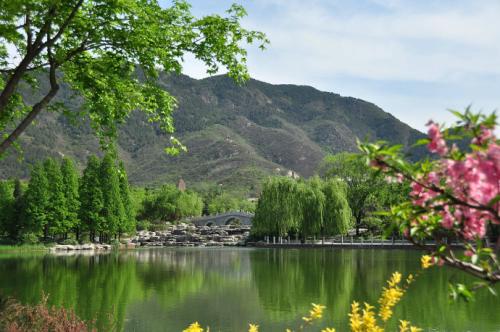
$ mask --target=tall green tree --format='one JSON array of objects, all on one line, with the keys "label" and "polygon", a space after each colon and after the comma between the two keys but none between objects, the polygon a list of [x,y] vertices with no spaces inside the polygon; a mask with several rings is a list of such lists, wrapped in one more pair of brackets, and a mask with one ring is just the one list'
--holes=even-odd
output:
[{"label": "tall green tree", "polygon": [[136,224],[136,220],[135,213],[131,197],[130,189],[127,175],[126,170],[122,161],[120,161],[118,169],[119,183],[121,200],[124,210],[124,216],[122,220],[119,225],[119,233],[128,233],[134,231]]},{"label": "tall green tree", "polygon": [[99,159],[95,156],[90,156],[87,162],[87,166],[84,170],[80,183],[79,190],[80,205],[79,216],[81,223],[82,230],[89,232],[90,240],[93,242],[97,233],[103,230],[103,220],[102,216],[103,202],[103,196],[101,188],[100,175],[100,164]]},{"label": "tall green tree", "polygon": [[345,183],[339,180],[333,179],[327,179],[322,186],[322,191],[325,197],[323,216],[322,234],[329,235],[347,234],[353,225],[351,211],[347,198],[347,189]]},{"label": "tall green tree", "polygon": [[298,185],[296,181],[287,177],[271,177],[264,183],[262,192],[258,202],[252,224],[252,231],[258,235],[274,235],[283,236],[297,231],[302,219],[302,210],[298,195]]},{"label": "tall green tree", "polygon": [[300,183],[297,192],[297,201],[302,211],[301,215],[301,219],[299,223],[299,230],[303,238],[314,235],[319,235],[323,228],[323,212],[325,204],[325,196],[322,191],[320,180],[316,178],[309,181]]},{"label": "tall green tree", "polygon": [[49,236],[48,217],[47,211],[49,203],[49,183],[43,165],[37,162],[31,172],[31,177],[25,195],[25,210],[26,232],[33,233],[34,235],[47,237]]},{"label": "tall green tree", "polygon": [[46,219],[50,235],[65,236],[71,229],[72,225],[68,223],[67,216],[67,207],[63,179],[59,163],[52,158],[47,158],[43,164],[49,187],[48,196],[48,203],[46,206]]},{"label": "tall green tree", "polygon": [[121,195],[120,190],[120,184],[115,159],[109,152],[103,158],[100,165],[99,177],[103,200],[103,206],[101,211],[102,223],[100,230],[106,241],[119,233],[121,223],[126,217]]},{"label": "tall green tree", "polygon": [[77,240],[80,234],[80,220],[78,219],[78,215],[80,208],[78,174],[72,160],[68,158],[63,158],[61,165],[61,172],[63,183],[63,192],[65,197],[66,209],[66,215],[63,223],[66,227],[67,230],[72,229],[75,233]]},{"label": "tall green tree", "polygon": [[0,235],[6,235],[10,238],[15,239],[16,235],[12,229],[12,219],[14,216],[14,198],[12,185],[7,181],[0,181]]},{"label": "tall green tree", "polygon": [[347,197],[352,213],[355,222],[356,234],[359,235],[361,226],[366,226],[367,219],[371,212],[376,211],[379,207],[380,200],[377,198],[380,193],[384,191],[387,184],[385,180],[381,174],[371,169],[366,163],[365,159],[360,154],[344,153],[340,153],[335,155],[327,156],[320,167],[320,172],[327,178],[334,178],[341,179],[347,185]]},{"label": "tall green tree", "polygon": [[[55,1],[33,0],[0,0],[1,15],[0,28],[0,121],[0,129],[7,137],[0,142],[0,155],[7,149],[44,109],[50,108],[60,111],[61,107],[51,104],[58,92],[62,82],[69,85],[74,92],[82,97],[83,109],[101,139],[115,137],[117,124],[123,121],[132,110],[141,110],[164,131],[173,132],[172,111],[176,103],[175,99],[158,85],[159,68],[166,72],[181,72],[184,55],[191,54],[206,64],[209,74],[217,72],[220,66],[227,68],[229,75],[241,80],[248,78],[246,66],[247,53],[240,45],[259,41],[261,48],[268,42],[262,33],[243,29],[239,22],[246,14],[242,6],[234,5],[227,11],[227,16],[211,15],[197,19],[190,13],[190,6],[186,1],[175,0],[170,7],[164,8],[156,1],[131,0],[121,1],[97,0],[75,0]],[[33,103],[26,102],[19,88],[22,81],[32,83],[33,89],[42,96]],[[36,80],[47,77],[49,82],[48,88],[37,88]],[[7,53],[7,45],[14,45],[14,54]],[[12,65],[9,57],[21,60]],[[172,142],[175,146],[177,141],[173,138]]]},{"label": "tall green tree", "polygon": [[25,229],[25,204],[24,199],[23,186],[20,179],[16,178],[13,182],[13,201],[11,207],[11,214],[10,219],[6,220],[5,229],[9,237],[14,240],[20,240]]}]

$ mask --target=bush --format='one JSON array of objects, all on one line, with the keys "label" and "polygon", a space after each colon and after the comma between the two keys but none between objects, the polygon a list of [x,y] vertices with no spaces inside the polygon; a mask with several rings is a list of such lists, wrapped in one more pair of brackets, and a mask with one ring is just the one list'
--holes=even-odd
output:
[{"label": "bush", "polygon": [[166,230],[167,226],[166,224],[162,223],[160,224],[150,224],[148,228],[149,231],[162,231]]},{"label": "bush", "polygon": [[137,231],[148,230],[152,223],[146,220],[139,220],[141,221],[137,221],[136,227]]},{"label": "bush", "polygon": [[95,331],[97,330],[87,325],[84,321],[77,317],[73,311],[62,308],[50,307],[47,304],[47,297],[43,297],[41,302],[36,305],[23,305],[12,299],[8,298],[0,299],[0,331],[61,331],[82,332]]},{"label": "bush", "polygon": [[36,234],[32,233],[24,233],[21,238],[21,242],[25,244],[38,244],[39,242],[39,238]]}]

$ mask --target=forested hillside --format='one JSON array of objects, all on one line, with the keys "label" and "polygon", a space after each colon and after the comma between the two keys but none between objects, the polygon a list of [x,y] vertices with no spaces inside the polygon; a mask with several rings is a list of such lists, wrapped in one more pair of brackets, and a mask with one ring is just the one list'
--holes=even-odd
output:
[{"label": "forested hillside", "polygon": [[[179,106],[175,114],[176,134],[187,147],[189,152],[173,157],[163,152],[168,143],[168,138],[146,120],[141,113],[135,112],[121,128],[118,143],[120,156],[125,162],[132,183],[153,185],[184,178],[188,186],[198,186],[205,182],[212,183],[222,183],[225,188],[239,188],[251,190],[268,174],[278,173],[285,174],[291,170],[304,177],[311,176],[326,153],[356,150],[356,138],[373,140],[380,139],[409,146],[422,135],[373,104],[365,101],[332,93],[322,92],[307,86],[283,85],[272,85],[252,79],[243,86],[239,86],[224,75],[198,80],[183,76],[173,76],[161,75],[161,85],[178,99]],[[85,119],[77,116],[71,121],[59,113],[45,113],[38,120],[23,136],[21,142],[23,153],[13,152],[0,162],[0,178],[15,176],[27,177],[31,164],[43,158],[68,156],[75,159],[78,167],[82,169],[88,156],[99,152],[99,142],[92,135],[92,131]],[[78,114],[78,98],[71,98],[71,91],[64,89],[60,92],[59,101],[70,105],[74,114]]]}]

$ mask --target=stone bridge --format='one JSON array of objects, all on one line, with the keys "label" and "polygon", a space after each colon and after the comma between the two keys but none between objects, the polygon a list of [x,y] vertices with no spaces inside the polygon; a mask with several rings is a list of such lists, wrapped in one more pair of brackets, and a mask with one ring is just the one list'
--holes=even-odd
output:
[{"label": "stone bridge", "polygon": [[191,223],[197,226],[212,226],[216,225],[219,226],[235,224],[236,225],[251,225],[254,214],[249,213],[245,212],[236,211],[234,212],[228,212],[220,214],[214,215],[204,216],[196,218],[190,219]]}]

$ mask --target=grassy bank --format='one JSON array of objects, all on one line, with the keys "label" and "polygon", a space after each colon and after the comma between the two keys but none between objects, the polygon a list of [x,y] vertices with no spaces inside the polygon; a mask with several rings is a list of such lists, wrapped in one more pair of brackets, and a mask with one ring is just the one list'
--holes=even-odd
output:
[{"label": "grassy bank", "polygon": [[17,244],[15,245],[0,245],[0,252],[24,252],[43,251],[48,251],[50,247],[50,246],[42,244]]}]

